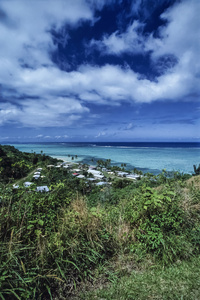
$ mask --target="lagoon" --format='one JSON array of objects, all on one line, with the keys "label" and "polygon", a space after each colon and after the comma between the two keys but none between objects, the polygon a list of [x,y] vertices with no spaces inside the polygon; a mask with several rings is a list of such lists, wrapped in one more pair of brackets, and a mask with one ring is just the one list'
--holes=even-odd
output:
[{"label": "lagoon", "polygon": [[[159,174],[164,168],[168,171],[177,171],[192,174],[193,172],[193,164],[198,165],[200,162],[200,143],[121,143],[111,143],[107,142],[97,143],[68,143],[65,142],[61,143],[38,143],[16,144],[11,144],[21,151],[32,153],[31,152],[41,153],[41,151],[45,154],[53,157],[60,158],[66,161],[71,161],[73,156],[75,162],[80,162],[94,165],[97,160],[102,159],[111,159],[111,164],[121,166],[121,162],[127,165],[126,169],[132,169],[136,168],[145,172],[150,172],[154,174]],[[74,158],[76,154],[78,158]]]}]

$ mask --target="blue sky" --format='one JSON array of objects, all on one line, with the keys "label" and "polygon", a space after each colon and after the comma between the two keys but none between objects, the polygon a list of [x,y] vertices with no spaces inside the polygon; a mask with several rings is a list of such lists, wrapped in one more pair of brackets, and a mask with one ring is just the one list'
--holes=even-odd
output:
[{"label": "blue sky", "polygon": [[0,142],[19,142],[124,141],[200,141],[200,58],[200,20],[199,16],[200,0],[123,0],[42,0],[0,0]]}]

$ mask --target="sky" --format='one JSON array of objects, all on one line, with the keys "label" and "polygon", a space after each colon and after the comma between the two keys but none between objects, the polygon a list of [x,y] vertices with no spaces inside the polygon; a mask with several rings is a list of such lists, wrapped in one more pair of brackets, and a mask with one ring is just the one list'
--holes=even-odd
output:
[{"label": "sky", "polygon": [[0,142],[62,142],[115,141],[120,142],[155,141],[200,142],[200,50],[200,0],[55,0],[0,0]]}]

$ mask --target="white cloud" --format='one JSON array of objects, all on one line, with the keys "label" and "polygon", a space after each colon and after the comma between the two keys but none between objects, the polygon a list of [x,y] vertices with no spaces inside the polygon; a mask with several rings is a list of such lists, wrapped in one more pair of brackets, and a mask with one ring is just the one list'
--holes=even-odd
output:
[{"label": "white cloud", "polygon": [[[155,82],[140,77],[140,75],[130,71],[125,70],[121,70],[117,67],[113,68],[113,72],[108,72],[113,81],[112,85],[106,85],[105,91],[109,97],[109,92],[114,95],[114,100],[130,99],[137,102],[149,102],[160,99],[170,99],[174,100],[183,98],[193,93],[200,94],[199,80],[200,74],[200,62],[199,58],[200,48],[200,21],[199,16],[200,6],[200,2],[195,0],[185,0],[173,6],[160,16],[167,21],[167,25],[160,27],[160,38],[154,38],[152,34],[147,37],[133,30],[135,28],[140,28],[141,24],[137,23],[129,27],[126,32],[121,34],[115,32],[109,36],[105,37],[100,41],[92,41],[91,44],[97,46],[100,50],[105,49],[106,53],[110,53],[118,55],[123,52],[132,53],[143,51],[143,53],[151,51],[151,57],[154,65],[158,67],[161,74],[157,77]],[[135,9],[138,10],[141,1],[138,1]]]},{"label": "white cloud", "polygon": [[81,119],[81,114],[89,112],[88,108],[82,106],[79,102],[74,99],[61,97],[59,98],[51,98],[40,100],[41,101],[27,99],[22,101],[18,101],[18,104],[0,103],[0,119],[1,123],[16,122],[23,124],[29,127],[50,127],[67,126],[71,124],[75,121]]},{"label": "white cloud", "polygon": [[127,28],[126,32],[122,33],[118,31],[116,31],[109,36],[108,35],[104,35],[102,40],[100,41],[92,39],[89,46],[92,47],[97,47],[101,53],[103,51],[104,54],[110,54],[119,55],[125,52],[132,53],[139,53],[143,52],[144,48],[144,38],[140,33],[144,25],[138,22],[139,21],[135,21]]},{"label": "white cloud", "polygon": [[129,123],[126,128],[126,130],[129,130],[134,128],[134,127],[133,123]]},{"label": "white cloud", "polygon": [[98,138],[106,135],[107,134],[103,131],[101,132],[100,132],[94,137],[97,138]]},{"label": "white cloud", "polygon": [[[92,44],[102,47],[109,53],[118,55],[124,52],[131,54],[151,51],[153,65],[158,64],[161,58],[167,56],[176,58],[176,62],[170,66],[163,63],[163,72],[153,82],[128,68],[124,69],[117,65],[92,66],[83,64],[76,71],[66,72],[61,70],[52,61],[50,55],[55,48],[50,31],[54,29],[59,31],[65,23],[74,26],[78,26],[82,20],[94,21],[93,11],[88,5],[87,1],[78,0],[74,1],[47,1],[30,1],[29,5],[23,0],[16,1],[12,0],[8,1],[3,0],[0,4],[0,8],[6,13],[0,25],[0,83],[3,87],[1,93],[6,102],[0,104],[0,124],[15,122],[30,127],[68,126],[80,120],[82,116],[90,113],[88,107],[91,103],[96,104],[119,105],[122,101],[139,102],[151,102],[159,99],[181,99],[192,93],[200,93],[199,79],[200,73],[200,62],[199,58],[200,48],[200,21],[199,17],[200,5],[199,1],[187,0],[178,3],[164,13],[162,17],[168,21],[166,25],[160,28],[160,38],[154,38],[152,34],[148,37],[142,35],[143,25],[137,21],[133,22],[124,33],[115,32],[109,36],[104,36],[101,41],[92,41]],[[106,1],[98,1],[98,10],[106,5]],[[26,64],[30,68],[23,68]]]},{"label": "white cloud", "polygon": [[[38,66],[47,64],[52,65],[49,54],[55,47],[52,40],[51,33],[50,33],[52,29],[59,31],[65,23],[74,26],[81,20],[93,20],[93,13],[85,1],[78,0],[74,1],[67,1],[61,0],[55,1],[51,0],[47,1],[37,1],[31,0],[27,5],[27,2],[23,0],[14,1],[14,0],[7,1],[3,0],[0,4],[0,8],[5,15],[4,22],[0,22],[0,42],[1,46],[0,50],[1,64],[9,65],[20,68],[20,65],[26,64],[36,69]],[[9,68],[7,73],[11,73],[13,68]]]}]

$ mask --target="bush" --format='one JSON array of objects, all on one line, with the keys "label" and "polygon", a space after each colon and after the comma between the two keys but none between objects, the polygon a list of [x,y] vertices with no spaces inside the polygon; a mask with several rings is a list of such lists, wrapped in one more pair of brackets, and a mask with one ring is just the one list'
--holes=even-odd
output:
[{"label": "bush", "polygon": [[184,212],[179,206],[179,199],[169,186],[160,192],[144,185],[131,201],[127,205],[125,214],[127,219],[135,230],[138,243],[141,243],[146,250],[158,258],[164,263],[172,262],[177,259],[190,254],[190,252],[186,246],[185,239],[186,238],[183,232],[184,222]]}]

